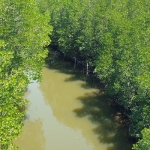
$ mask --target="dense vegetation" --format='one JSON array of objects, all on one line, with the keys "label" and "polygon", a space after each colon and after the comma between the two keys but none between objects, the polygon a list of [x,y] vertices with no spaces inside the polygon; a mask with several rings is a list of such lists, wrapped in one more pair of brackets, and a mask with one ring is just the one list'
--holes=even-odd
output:
[{"label": "dense vegetation", "polygon": [[5,150],[9,149],[10,150],[18,148],[11,142],[20,134],[25,114],[25,109],[27,102],[23,97],[25,90],[29,82],[33,79],[40,80],[41,76],[41,70],[43,66],[45,57],[46,57],[48,51],[43,48],[51,42],[47,34],[51,34],[52,27],[49,24],[49,14],[41,14],[34,0],[24,0],[26,1],[18,0],[0,0],[0,62],[0,149]]},{"label": "dense vegetation", "polygon": [[[13,139],[17,137],[21,131],[25,114],[25,109],[27,101],[22,98],[27,85],[32,79],[41,79],[41,70],[48,51],[44,47],[49,44],[50,40],[47,35],[49,34],[52,40],[51,46],[55,47],[61,51],[66,56],[72,58],[84,66],[86,66],[86,72],[92,71],[96,73],[101,82],[106,85],[106,93],[113,97],[118,97],[113,100],[123,107],[129,119],[130,125],[129,129],[130,135],[140,139],[132,148],[138,150],[148,150],[150,146],[150,90],[150,9],[150,0],[125,0],[121,1],[113,0],[62,0],[37,0],[40,10],[39,11],[34,0],[0,0],[0,56],[0,149],[17,149],[12,143]],[[52,35],[51,34],[52,28],[49,23],[51,17],[51,24],[54,28]],[[46,9],[50,13],[45,13]]]},{"label": "dense vegetation", "polygon": [[76,59],[77,62],[87,66],[87,69],[92,68],[99,78],[101,82],[106,85],[106,92],[111,96],[117,97],[118,98],[113,100],[123,107],[127,116],[128,116],[130,124],[129,131],[131,136],[141,139],[137,144],[133,146],[133,149],[142,150],[140,149],[148,150],[150,146],[149,136],[150,134],[150,63],[150,0],[125,0],[121,1],[117,0],[65,0],[38,0],[42,12],[48,9],[51,16],[51,23],[54,28],[51,38],[52,38],[52,46],[57,48],[66,56]]}]

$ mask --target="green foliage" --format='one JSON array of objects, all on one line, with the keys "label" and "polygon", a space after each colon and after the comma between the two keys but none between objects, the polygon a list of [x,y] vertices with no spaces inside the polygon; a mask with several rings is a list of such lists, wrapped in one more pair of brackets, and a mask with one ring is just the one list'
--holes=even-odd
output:
[{"label": "green foliage", "polygon": [[135,144],[134,144],[132,149],[135,150],[149,150],[150,148],[150,129],[144,128],[142,131],[142,139],[140,140]]},{"label": "green foliage", "polygon": [[47,34],[51,34],[52,28],[49,24],[49,15],[50,14],[46,13],[42,15],[39,11],[34,0],[28,0],[24,1],[18,0],[1,0],[0,11],[1,16],[0,17],[1,22],[0,31],[0,84],[0,137],[0,149],[4,150],[11,149],[17,149],[17,147],[12,143],[13,139],[17,138],[21,131],[25,114],[25,109],[27,102],[23,97],[25,90],[30,81],[34,79],[41,80],[41,71],[44,64],[44,59],[47,55],[48,51],[43,48],[51,42]]}]

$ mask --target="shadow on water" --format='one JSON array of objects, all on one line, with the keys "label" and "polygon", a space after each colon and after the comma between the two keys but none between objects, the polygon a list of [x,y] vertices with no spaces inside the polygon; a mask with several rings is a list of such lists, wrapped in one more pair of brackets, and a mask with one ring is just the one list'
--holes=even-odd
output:
[{"label": "shadow on water", "polygon": [[82,67],[78,68],[77,66],[74,72],[74,64],[69,61],[68,61],[61,57],[61,55],[56,56],[56,55],[52,53],[48,59],[47,57],[46,64],[47,64],[46,67],[50,69],[56,70],[56,72],[58,72],[71,75],[71,76],[65,79],[66,82],[76,81],[80,80],[81,81],[89,81],[85,83],[87,84],[83,84],[81,85],[82,87],[87,89],[92,87],[96,88],[100,88],[103,86],[99,83],[98,83],[96,78],[90,77],[87,78],[85,74],[85,70],[84,72],[81,68]]},{"label": "shadow on water", "polygon": [[[82,108],[78,108],[73,110],[73,111],[76,115],[76,116],[80,118],[88,116],[89,120],[93,123],[97,125],[97,127],[93,129],[93,131],[97,136],[98,139],[100,143],[109,144],[111,145],[106,149],[109,150],[131,150],[132,145],[132,141],[128,141],[128,128],[121,118],[121,114],[120,110],[116,107],[112,107],[110,98],[103,93],[105,92],[98,91],[100,92],[87,93],[86,95],[79,97],[77,97],[77,100],[81,102],[83,104]],[[63,61],[58,57],[54,60],[53,58],[49,58],[47,62],[47,67],[50,69],[56,70],[58,72],[67,74],[72,75],[64,80],[66,81],[64,82],[72,82],[80,80],[85,81],[86,79],[85,75],[82,72],[82,70],[76,69],[76,71],[74,74],[73,65],[70,65],[70,62]],[[96,88],[100,89],[101,85],[97,81],[93,80],[88,80],[88,82],[81,84],[81,87],[86,89],[91,88]]]},{"label": "shadow on water", "polygon": [[127,140],[127,136],[128,132],[127,131],[127,127],[125,127],[122,123],[121,124],[117,118],[119,112],[110,106],[109,99],[108,97],[99,93],[93,93],[89,95],[87,93],[86,95],[82,97],[78,97],[78,99],[83,105],[83,107],[81,108],[75,109],[74,111],[78,117],[81,117],[88,116],[89,120],[93,123],[97,124],[97,127],[93,129],[93,132],[98,135],[98,139],[100,142],[101,143],[108,144],[112,144],[114,145],[106,149],[109,150],[130,150],[131,148],[131,144]]}]

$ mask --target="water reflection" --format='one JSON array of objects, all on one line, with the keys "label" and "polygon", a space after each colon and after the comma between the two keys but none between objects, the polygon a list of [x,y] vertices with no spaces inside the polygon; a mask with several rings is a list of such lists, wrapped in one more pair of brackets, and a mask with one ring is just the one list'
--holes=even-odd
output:
[{"label": "water reflection", "polygon": [[45,150],[45,142],[44,131],[42,129],[42,121],[39,119],[38,119],[34,121],[29,121],[25,123],[23,130],[23,131],[20,138],[15,141],[15,143],[18,147],[19,145],[19,150]]},{"label": "water reflection", "polygon": [[[88,150],[92,150],[93,148],[92,144],[91,143],[86,141],[86,140],[82,135],[82,134],[81,130],[76,130],[70,126],[62,123],[64,122],[56,116],[60,114],[61,118],[65,120],[69,120],[70,110],[67,110],[67,100],[65,104],[64,103],[61,94],[65,95],[64,91],[59,88],[67,85],[63,85],[61,81],[65,82],[64,81],[64,76],[62,77],[59,73],[58,77],[56,71],[44,68],[43,70],[43,74],[44,80],[39,84],[35,82],[29,85],[28,88],[28,93],[26,97],[29,101],[29,103],[27,111],[27,118],[26,123],[24,127],[23,130],[23,134],[17,140],[18,146],[19,144],[20,149],[26,149],[26,142],[20,142],[22,138],[22,141],[32,141],[33,138],[37,139],[41,139],[44,136],[45,141],[42,141],[44,142],[39,144],[43,145],[45,150],[58,150],[62,149],[69,150],[75,150],[79,149]],[[28,125],[28,122],[35,122],[39,118],[42,122],[42,127],[40,127],[39,126],[39,130],[41,130],[40,128],[42,128],[43,133],[37,135],[36,133],[31,136],[31,137],[24,133],[28,132],[28,129],[26,132],[26,124]],[[34,146],[37,143],[32,143],[32,145],[29,144],[28,150],[32,150]],[[34,132],[30,126],[29,127],[30,133]],[[63,110],[65,110],[66,108],[67,115],[64,115]],[[71,120],[72,124],[76,124]],[[50,77],[49,74],[53,78],[48,78]],[[43,85],[45,89],[43,91]],[[57,112],[57,115],[55,115],[55,112]],[[53,103],[48,103],[51,101]],[[62,104],[64,104],[64,109]],[[58,107],[56,106],[61,106],[62,107]],[[36,122],[35,125],[36,127]],[[35,135],[36,137],[33,136]],[[37,126],[38,127],[38,123]]]}]

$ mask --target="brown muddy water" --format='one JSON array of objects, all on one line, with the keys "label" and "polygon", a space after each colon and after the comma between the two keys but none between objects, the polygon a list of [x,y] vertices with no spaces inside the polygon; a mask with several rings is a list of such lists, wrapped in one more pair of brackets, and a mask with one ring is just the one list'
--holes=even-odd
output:
[{"label": "brown muddy water", "polygon": [[24,122],[23,132],[17,140],[15,140],[15,144],[19,146],[19,150],[131,150],[131,144],[127,138],[127,128],[117,122],[116,118],[118,111],[111,107],[109,103],[109,98],[102,92],[94,86],[90,85],[83,80],[84,76],[78,70],[76,74],[73,74],[73,67],[69,63],[61,61],[51,61],[50,65],[43,68],[43,79],[41,83],[32,82],[28,87],[28,90],[25,96],[29,101],[29,104],[27,110],[27,118]]}]

